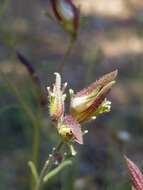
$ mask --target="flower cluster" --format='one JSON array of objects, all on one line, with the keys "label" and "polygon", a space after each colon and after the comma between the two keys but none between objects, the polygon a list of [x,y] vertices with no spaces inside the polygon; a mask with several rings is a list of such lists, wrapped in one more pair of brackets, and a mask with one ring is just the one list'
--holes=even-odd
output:
[{"label": "flower cluster", "polygon": [[67,83],[65,83],[62,88],[61,85],[61,77],[59,73],[55,73],[56,77],[56,80],[52,90],[51,89],[50,87],[47,88],[49,96],[49,102],[50,116],[52,120],[56,125],[58,132],[64,141],[68,141],[73,140],[81,144],[83,144],[83,133],[81,129],[81,124],[82,124],[92,119],[94,119],[100,114],[107,112],[109,112],[111,107],[111,102],[106,99],[106,97],[110,91],[112,87],[115,82],[115,79],[117,75],[117,70],[114,71],[105,75],[101,78],[95,82],[90,85],[86,88],[75,94],[74,93],[72,89],[69,90],[71,99],[70,102],[69,115],[65,115],[64,103],[66,96],[64,93]]}]

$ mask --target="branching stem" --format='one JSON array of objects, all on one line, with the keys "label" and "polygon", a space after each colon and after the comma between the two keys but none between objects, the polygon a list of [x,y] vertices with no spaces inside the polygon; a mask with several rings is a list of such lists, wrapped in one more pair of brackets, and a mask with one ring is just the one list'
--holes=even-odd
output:
[{"label": "branching stem", "polygon": [[43,185],[43,180],[45,176],[49,171],[53,163],[54,159],[54,157],[55,153],[56,153],[60,150],[64,143],[62,142],[61,142],[56,146],[58,147],[54,148],[52,153],[49,157],[49,158],[45,163],[42,169],[38,180],[36,185],[35,190],[41,190],[41,189]]}]

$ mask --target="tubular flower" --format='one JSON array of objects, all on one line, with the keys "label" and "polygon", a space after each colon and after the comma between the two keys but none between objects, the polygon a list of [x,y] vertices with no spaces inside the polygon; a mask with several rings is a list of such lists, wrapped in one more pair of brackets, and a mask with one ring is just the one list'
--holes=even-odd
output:
[{"label": "tubular flower", "polygon": [[58,119],[62,119],[64,112],[64,101],[66,97],[66,94],[65,96],[64,91],[67,85],[67,83],[64,83],[63,88],[61,88],[61,77],[59,73],[54,73],[56,76],[55,85],[54,83],[53,88],[51,91],[50,87],[47,87],[48,92],[49,96],[49,105],[50,103],[49,107],[51,119],[54,121],[57,121]]},{"label": "tubular flower", "polygon": [[73,140],[79,143],[79,144],[83,144],[83,133],[82,133],[80,124],[72,117],[72,116],[69,115],[65,116],[63,121],[62,124],[59,124],[58,129],[58,131],[63,140],[66,141]]},{"label": "tubular flower", "polygon": [[58,21],[63,27],[67,32],[69,32],[72,37],[76,37],[79,26],[79,11],[75,5],[73,4],[72,0],[51,0],[51,2],[52,8],[56,18]]},{"label": "tubular flower", "polygon": [[110,102],[106,100],[106,96],[107,96],[111,89],[111,88],[115,82],[115,79],[117,75],[117,70],[114,71],[105,75],[101,78],[95,82],[93,83],[88,87],[75,94],[75,96],[72,90],[70,90],[71,97],[70,114],[74,118],[80,123],[82,123],[94,118],[99,114],[110,111],[111,104]]}]

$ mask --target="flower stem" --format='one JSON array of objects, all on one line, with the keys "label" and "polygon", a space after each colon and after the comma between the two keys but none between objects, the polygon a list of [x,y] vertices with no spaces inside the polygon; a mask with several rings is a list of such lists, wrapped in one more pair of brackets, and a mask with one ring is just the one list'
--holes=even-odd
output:
[{"label": "flower stem", "polygon": [[54,159],[54,157],[55,153],[56,153],[60,150],[64,143],[62,142],[61,142],[56,146],[58,147],[54,148],[52,153],[49,158],[45,163],[42,169],[38,180],[36,186],[34,190],[41,190],[41,189],[43,185],[43,180],[46,174],[47,174],[51,167],[53,163]]},{"label": "flower stem", "polygon": [[38,161],[39,149],[39,145],[40,135],[39,126],[35,125],[34,124],[34,129],[33,144],[33,149],[32,147],[33,151],[33,155],[32,153],[33,157],[33,159],[32,160],[36,167],[38,165]]},{"label": "flower stem", "polygon": [[33,175],[35,182],[37,182],[38,178],[39,178],[37,170],[33,162],[31,160],[30,162],[29,160],[28,165],[31,171],[32,176]]},{"label": "flower stem", "polygon": [[58,166],[46,175],[43,180],[44,180],[44,183],[48,181],[49,181],[49,179],[53,178],[55,176],[59,173],[66,167],[72,165],[72,161],[70,160],[66,160],[64,161]]},{"label": "flower stem", "polygon": [[[32,161],[34,164],[36,169],[37,167],[38,169],[38,159],[39,155],[40,141],[40,130],[38,125],[34,122],[33,124],[34,130],[33,128],[34,132],[33,136],[32,151]],[[31,179],[31,189],[34,190],[35,179],[34,178],[32,174]]]},{"label": "flower stem", "polygon": [[[3,73],[0,74],[3,76],[3,77],[6,83],[7,88],[11,90],[17,99],[21,107],[29,117],[31,121],[32,127],[33,125],[33,131],[34,129],[33,133],[35,134],[33,134],[32,151],[32,161],[35,166],[35,168],[38,168],[38,158],[39,154],[40,140],[40,132],[41,124],[40,115],[39,113],[35,115],[32,110],[21,95],[18,90],[16,86],[10,81],[9,81]],[[30,181],[31,189],[33,190],[34,188],[35,179],[34,178],[32,174],[31,179],[31,183]]]},{"label": "flower stem", "polygon": [[63,73],[64,68],[68,59],[70,55],[72,50],[75,43],[75,39],[71,38],[68,46],[66,50],[64,55],[63,60],[59,68],[60,73]]}]

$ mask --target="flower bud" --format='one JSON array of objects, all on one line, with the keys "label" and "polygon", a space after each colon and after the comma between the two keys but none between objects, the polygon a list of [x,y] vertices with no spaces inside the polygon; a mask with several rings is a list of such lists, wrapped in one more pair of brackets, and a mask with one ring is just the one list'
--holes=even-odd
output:
[{"label": "flower bud", "polygon": [[53,11],[57,20],[70,35],[74,38],[76,37],[78,31],[79,25],[79,11],[76,7],[71,0],[51,0],[51,4],[52,4]]},{"label": "flower bud", "polygon": [[54,121],[58,121],[57,120],[62,118],[64,113],[64,101],[66,97],[64,93],[63,95],[65,89],[67,85],[67,84],[66,82],[61,90],[61,77],[59,73],[55,73],[56,77],[55,84],[54,83],[52,91],[49,86],[47,89],[49,94],[49,101],[50,105],[49,106],[51,119]]},{"label": "flower bud", "polygon": [[124,156],[128,169],[130,176],[131,176],[133,188],[131,189],[136,190],[143,190],[143,175],[139,169],[130,159],[125,156]]},{"label": "flower bud", "polygon": [[36,72],[34,67],[26,57],[18,51],[16,53],[19,60],[26,68],[34,82],[36,82],[36,84],[40,85],[40,80]]},{"label": "flower bud", "polygon": [[111,88],[115,82],[114,78],[115,79],[117,75],[117,70],[105,75],[97,81],[93,83],[88,87],[82,90],[76,94],[74,95],[71,90],[71,97],[70,114],[80,123],[82,123],[94,118],[99,114],[110,111],[111,103],[105,99],[111,89]]},{"label": "flower bud", "polygon": [[68,115],[64,117],[63,123],[59,124],[58,129],[58,131],[60,135],[64,141],[68,141],[73,140],[79,143],[79,144],[83,144],[83,133],[82,133],[80,124],[78,123],[77,122],[72,116]]},{"label": "flower bud", "polygon": [[43,107],[47,105],[47,98],[44,93],[41,87],[41,82],[39,76],[38,76],[34,67],[32,63],[22,54],[18,51],[15,53],[17,54],[17,58],[18,58],[21,64],[23,64],[31,77],[33,81],[36,85],[37,89],[35,90],[37,90],[38,98],[40,105]]}]

